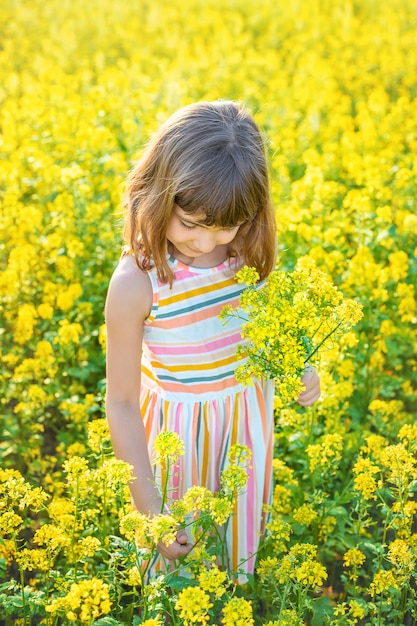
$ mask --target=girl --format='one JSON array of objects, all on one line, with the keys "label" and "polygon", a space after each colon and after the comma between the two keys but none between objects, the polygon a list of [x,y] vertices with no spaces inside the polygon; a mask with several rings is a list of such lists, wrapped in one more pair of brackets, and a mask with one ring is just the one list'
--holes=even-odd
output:
[{"label": "girl", "polygon": [[[184,441],[185,451],[170,485],[176,497],[181,497],[191,485],[202,485],[215,492],[219,487],[219,478],[230,446],[236,443],[248,445],[252,452],[252,463],[246,491],[238,497],[235,513],[226,536],[231,570],[237,572],[242,560],[244,572],[253,572],[255,556],[263,528],[263,505],[270,500],[273,450],[273,381],[256,381],[246,388],[235,380],[234,371],[240,363],[236,358],[236,347],[241,341],[239,320],[230,320],[225,326],[217,317],[226,304],[235,305],[244,286],[237,283],[233,275],[244,264],[255,267],[263,280],[275,266],[276,234],[273,206],[271,202],[265,153],[260,131],[248,111],[238,104],[230,101],[196,103],[182,108],[169,119],[152,138],[127,181],[125,239],[128,247],[111,279],[106,305],[107,343],[107,413],[115,454],[133,466],[132,496],[138,510],[151,515],[160,513],[161,501],[152,472],[153,441],[161,430],[175,430]],[[303,377],[305,389],[297,401],[304,406],[312,404],[320,395],[318,374],[312,368]],[[159,543],[158,549],[168,559],[183,557],[192,548],[183,529],[170,546]]]}]

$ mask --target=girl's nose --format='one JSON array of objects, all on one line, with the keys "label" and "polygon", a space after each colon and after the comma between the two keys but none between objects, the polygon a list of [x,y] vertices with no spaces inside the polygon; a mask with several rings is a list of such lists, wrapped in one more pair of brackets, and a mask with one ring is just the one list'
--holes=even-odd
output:
[{"label": "girl's nose", "polygon": [[206,230],[199,234],[199,236],[194,241],[195,246],[200,252],[205,253],[212,251],[216,245],[215,238],[215,234],[207,230]]}]

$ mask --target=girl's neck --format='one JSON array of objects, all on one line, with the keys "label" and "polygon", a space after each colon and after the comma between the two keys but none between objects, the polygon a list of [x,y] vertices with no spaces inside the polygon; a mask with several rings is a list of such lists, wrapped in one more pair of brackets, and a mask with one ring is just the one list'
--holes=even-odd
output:
[{"label": "girl's neck", "polygon": [[206,268],[217,267],[226,261],[230,257],[228,244],[218,246],[210,253],[200,255],[196,257],[186,256],[179,251],[170,243],[168,245],[168,251],[170,255],[182,263],[194,267],[203,269]]}]

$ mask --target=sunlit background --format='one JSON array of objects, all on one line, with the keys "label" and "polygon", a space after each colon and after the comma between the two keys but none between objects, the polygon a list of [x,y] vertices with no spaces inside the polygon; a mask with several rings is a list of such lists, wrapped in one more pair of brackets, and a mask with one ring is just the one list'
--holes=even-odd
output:
[{"label": "sunlit background", "polygon": [[[1,333],[0,490],[0,618],[4,624],[71,623],[123,624],[157,623],[158,610],[144,609],[127,556],[117,576],[117,545],[109,539],[119,533],[117,494],[124,493],[125,476],[111,480],[109,449],[87,440],[87,424],[93,422],[105,441],[103,396],[105,388],[103,308],[107,284],[121,251],[121,201],[125,176],[151,133],[177,108],[196,100],[227,98],[245,101],[265,134],[279,233],[279,268],[291,270],[299,257],[312,257],[344,294],[364,304],[364,319],[322,358],[323,398],[309,410],[283,405],[277,397],[274,520],[270,543],[260,557],[258,580],[245,592],[250,606],[245,618],[225,612],[189,623],[256,624],[337,624],[416,624],[417,617],[415,583],[416,560],[417,334],[416,292],[417,270],[417,5],[414,0],[246,0],[120,1],[102,0],[3,0],[0,9],[0,312]],[[83,501],[73,500],[76,459],[88,460],[92,488]],[[81,602],[50,604],[83,582],[92,608],[82,614]],[[297,575],[302,562],[324,567],[327,578]],[[170,624],[188,624],[174,608]],[[297,556],[295,546],[309,544],[313,549]],[[93,581],[105,600],[96,599],[88,581]],[[37,543],[33,534],[44,527],[49,531]]]}]

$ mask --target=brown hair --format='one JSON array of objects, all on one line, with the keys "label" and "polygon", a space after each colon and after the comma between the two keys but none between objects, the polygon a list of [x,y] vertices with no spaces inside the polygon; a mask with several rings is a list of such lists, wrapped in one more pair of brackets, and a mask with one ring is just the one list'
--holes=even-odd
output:
[{"label": "brown hair", "polygon": [[236,256],[241,263],[256,268],[262,280],[271,272],[275,264],[276,242],[275,215],[271,200],[265,151],[260,132],[251,114],[239,103],[219,100],[212,102],[198,102],[182,108],[172,115],[151,138],[142,156],[129,175],[125,201],[126,214],[124,234],[126,242],[134,252],[138,266],[143,270],[148,270],[155,264],[160,281],[173,283],[174,275],[167,262],[167,227],[175,203],[188,214],[206,214],[205,225],[227,228],[243,223],[231,245],[231,256]]}]

